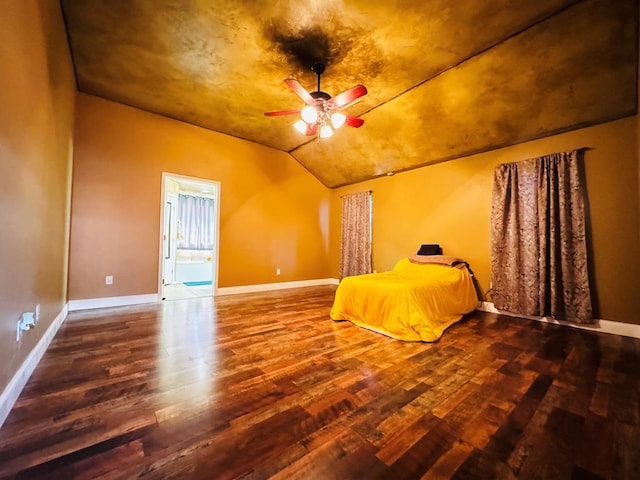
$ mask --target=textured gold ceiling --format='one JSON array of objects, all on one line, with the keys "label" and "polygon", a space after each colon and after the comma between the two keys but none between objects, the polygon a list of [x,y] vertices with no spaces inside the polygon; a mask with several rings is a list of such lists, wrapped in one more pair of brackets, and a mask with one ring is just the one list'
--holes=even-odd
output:
[{"label": "textured gold ceiling", "polygon": [[[62,0],[79,90],[289,152],[325,185],[334,187],[474,153],[632,114],[636,111],[638,35],[637,0],[415,0],[398,2],[359,0],[242,1],[238,0]],[[263,112],[301,108],[303,102],[282,82],[293,76],[310,91],[316,90],[316,78],[310,68],[318,60],[328,65],[322,77],[322,90],[334,95],[362,82],[370,92],[346,110],[366,120],[362,128],[342,127],[332,138],[320,141],[300,135],[291,126],[296,117],[264,117]]]}]

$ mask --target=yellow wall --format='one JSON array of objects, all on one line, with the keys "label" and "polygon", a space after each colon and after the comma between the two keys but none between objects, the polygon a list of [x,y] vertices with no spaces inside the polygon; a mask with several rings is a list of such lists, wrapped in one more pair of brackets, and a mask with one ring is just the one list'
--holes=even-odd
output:
[{"label": "yellow wall", "polygon": [[[288,154],[242,140],[84,94],[77,95],[69,282],[69,300],[154,293],[158,291],[158,276],[161,188],[161,173],[167,172],[221,182],[219,266],[219,287],[326,278],[330,272],[328,257],[328,215],[331,193]],[[105,286],[105,275],[114,275],[114,285]],[[281,268],[281,276],[276,276],[276,268]]]},{"label": "yellow wall", "polygon": [[640,243],[638,169],[638,118],[629,118],[557,135],[497,150],[337,189],[333,192],[331,220],[331,254],[333,275],[337,277],[339,261],[341,194],[373,189],[373,268],[382,271],[391,269],[399,258],[414,253],[421,243],[441,243],[446,254],[463,257],[469,262],[476,275],[483,292],[488,291],[490,280],[490,211],[493,170],[499,164],[582,147],[592,148],[585,155],[585,174],[590,213],[592,285],[595,313],[598,318],[629,323],[640,323]]},{"label": "yellow wall", "polygon": [[[640,286],[636,268],[640,268],[639,221],[638,196],[637,117],[633,117],[357,184],[329,192],[285,153],[93,97],[79,94],[77,110],[72,234],[70,268],[70,299],[76,299],[152,293],[157,292],[161,171],[221,181],[222,185],[219,287],[339,276],[340,195],[371,188],[374,192],[374,269],[388,271],[399,258],[415,251],[419,244],[430,242],[442,243],[446,253],[466,257],[476,274],[482,291],[487,291],[490,282],[489,219],[493,170],[497,164],[587,146],[585,169],[590,209],[592,288],[596,316],[609,320],[636,323]],[[104,275],[115,275],[114,286],[104,286]],[[625,252],[625,264],[620,264],[620,252]],[[282,268],[282,276],[275,276],[276,267]]]},{"label": "yellow wall", "polygon": [[[4,389],[66,302],[68,226],[75,82],[58,0],[1,1],[0,35],[0,176],[3,180],[0,190],[0,217],[2,221],[0,238],[0,392]],[[20,343],[16,342],[16,322],[24,311],[34,311],[36,304],[41,304],[41,319],[36,328],[26,333]]]}]

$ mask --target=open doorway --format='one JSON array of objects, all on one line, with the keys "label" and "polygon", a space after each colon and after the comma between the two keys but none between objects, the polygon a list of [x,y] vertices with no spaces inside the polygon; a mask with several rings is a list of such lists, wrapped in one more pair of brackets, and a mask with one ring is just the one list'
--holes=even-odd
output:
[{"label": "open doorway", "polygon": [[215,295],[217,289],[220,186],[219,182],[163,172],[162,177],[162,196],[159,271],[159,290],[162,300],[173,300],[209,296]]}]

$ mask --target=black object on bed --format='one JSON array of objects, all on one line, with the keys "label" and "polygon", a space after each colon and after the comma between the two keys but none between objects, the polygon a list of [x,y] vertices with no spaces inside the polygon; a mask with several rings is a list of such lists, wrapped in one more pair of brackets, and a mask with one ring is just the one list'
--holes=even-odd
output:
[{"label": "black object on bed", "polygon": [[442,249],[439,244],[422,244],[420,248],[417,253],[419,255],[441,255],[442,253]]}]

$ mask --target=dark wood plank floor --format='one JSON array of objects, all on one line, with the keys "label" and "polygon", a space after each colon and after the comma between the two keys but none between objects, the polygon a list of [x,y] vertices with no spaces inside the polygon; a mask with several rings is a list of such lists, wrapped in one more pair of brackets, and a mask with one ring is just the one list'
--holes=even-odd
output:
[{"label": "dark wood plank floor", "polygon": [[589,478],[640,479],[640,340],[476,312],[449,329],[437,344],[406,343],[328,318],[335,287],[315,287],[277,292],[169,302],[162,304],[73,313],[68,318],[35,371],[0,432],[0,478],[124,479],[141,477],[151,479],[307,479],[530,478],[553,479]]}]

